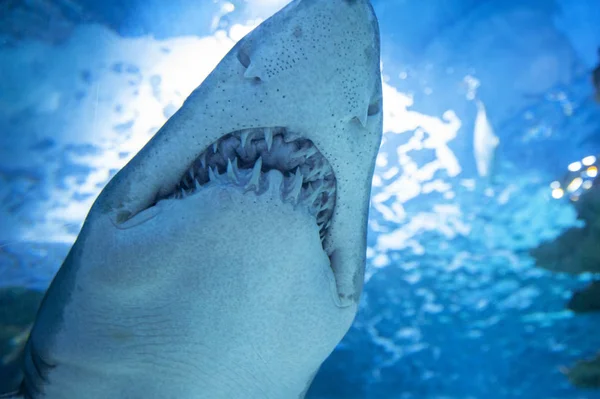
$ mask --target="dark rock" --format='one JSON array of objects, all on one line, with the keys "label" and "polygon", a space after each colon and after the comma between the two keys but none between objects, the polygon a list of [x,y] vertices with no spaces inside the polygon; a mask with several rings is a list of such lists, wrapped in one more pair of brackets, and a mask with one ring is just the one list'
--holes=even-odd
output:
[{"label": "dark rock", "polygon": [[554,240],[542,244],[530,251],[531,255],[535,258],[537,266],[555,272],[564,272],[572,274],[591,273],[600,273],[600,248],[598,244],[600,240],[600,179],[596,178],[591,188],[583,193],[573,204],[577,212],[578,219],[585,222],[585,226],[581,228],[570,228]]},{"label": "dark rock", "polygon": [[584,289],[574,293],[567,305],[567,308],[577,313],[585,313],[589,312],[600,311],[600,281],[595,281]]},{"label": "dark rock", "polygon": [[563,370],[563,371],[571,383],[577,387],[584,389],[596,389],[600,388],[600,354],[596,358],[589,360],[582,360],[576,363],[572,368]]}]

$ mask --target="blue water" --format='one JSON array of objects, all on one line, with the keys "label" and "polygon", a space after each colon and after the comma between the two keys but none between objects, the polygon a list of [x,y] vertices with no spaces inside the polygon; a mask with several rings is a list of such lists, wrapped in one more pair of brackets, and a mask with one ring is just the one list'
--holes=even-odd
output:
[{"label": "blue water", "polygon": [[[356,323],[317,376],[309,394],[309,398],[600,398],[600,392],[574,389],[559,369],[600,351],[600,313],[577,317],[564,309],[572,290],[582,287],[595,276],[555,274],[537,268],[528,250],[579,223],[570,202],[552,199],[549,184],[563,175],[569,163],[600,152],[600,105],[594,102],[590,73],[598,61],[600,4],[597,0],[421,1],[378,0],[373,2],[381,23],[385,132],[373,183],[368,242],[367,282]],[[66,11],[58,45],[32,35],[0,48],[0,284],[45,288],[77,234],[87,210],[104,184],[154,133],[235,42],[260,19],[277,10],[286,1],[208,2],[193,6],[183,0],[166,3],[129,0],[121,3],[82,0],[85,12]],[[496,150],[481,154],[474,144],[476,125],[484,131],[484,144],[499,139]],[[477,168],[478,160],[488,173],[484,177]]]}]

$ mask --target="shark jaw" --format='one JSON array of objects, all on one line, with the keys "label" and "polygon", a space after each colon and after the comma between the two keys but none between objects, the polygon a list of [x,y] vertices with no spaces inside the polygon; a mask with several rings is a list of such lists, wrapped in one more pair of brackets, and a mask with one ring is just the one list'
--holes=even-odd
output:
[{"label": "shark jaw", "polygon": [[315,220],[318,227],[321,241],[326,237],[335,205],[336,185],[335,176],[331,166],[310,140],[295,137],[284,128],[268,128],[250,129],[232,133],[222,137],[207,148],[190,167],[173,192],[167,198],[183,198],[195,194],[208,187],[216,186],[234,186],[242,188],[244,192],[252,191],[259,195],[269,192],[273,197],[297,207],[304,207]]}]

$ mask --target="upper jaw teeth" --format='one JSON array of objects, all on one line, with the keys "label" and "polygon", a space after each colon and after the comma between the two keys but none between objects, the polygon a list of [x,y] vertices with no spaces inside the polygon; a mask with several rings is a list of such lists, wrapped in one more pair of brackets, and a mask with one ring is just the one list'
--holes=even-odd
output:
[{"label": "upper jaw teeth", "polygon": [[260,195],[267,193],[274,196],[279,196],[282,201],[297,205],[305,206],[316,219],[320,229],[321,239],[325,236],[335,204],[336,181],[331,166],[308,139],[292,139],[292,135],[282,128],[266,128],[241,131],[226,135],[212,144],[207,150],[200,155],[184,176],[170,198],[181,198],[191,195],[205,187],[216,185],[233,185],[241,188],[245,191],[253,191]]},{"label": "upper jaw teeth", "polygon": [[264,139],[266,143],[268,152],[269,151],[271,151],[271,149],[273,142],[273,133],[271,129],[269,128],[265,128],[264,131]]}]

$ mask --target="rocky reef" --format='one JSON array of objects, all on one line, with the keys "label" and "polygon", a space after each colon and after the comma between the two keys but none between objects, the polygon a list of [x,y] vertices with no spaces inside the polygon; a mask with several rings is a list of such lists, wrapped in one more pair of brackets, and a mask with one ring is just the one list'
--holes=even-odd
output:
[{"label": "rocky reef", "polygon": [[571,383],[576,386],[583,389],[596,389],[600,388],[600,354],[594,358],[589,360],[580,360],[572,367],[568,369],[564,369],[563,371]]},{"label": "rocky reef", "polygon": [[[600,273],[600,200],[600,180],[598,176],[598,159],[594,156],[590,156],[581,161],[569,165],[569,172],[562,181],[553,183],[553,197],[560,199],[567,196],[576,210],[578,219],[584,223],[583,227],[574,227],[567,230],[552,241],[545,242],[530,251],[538,266],[551,271],[573,274],[592,273]],[[600,353],[595,358],[577,361],[572,367],[562,370],[572,384],[583,389],[600,389]],[[588,286],[574,292],[566,306],[570,310],[576,313],[581,314],[600,311],[600,280],[590,282]]]}]

